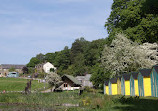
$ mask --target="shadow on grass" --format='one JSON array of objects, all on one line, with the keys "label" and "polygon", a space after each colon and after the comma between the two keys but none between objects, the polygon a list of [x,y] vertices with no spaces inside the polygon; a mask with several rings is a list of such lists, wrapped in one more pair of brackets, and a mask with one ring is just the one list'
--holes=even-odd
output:
[{"label": "shadow on grass", "polygon": [[120,104],[113,107],[115,109],[123,111],[157,111],[158,109],[158,99],[156,98],[149,97],[147,98],[144,97],[140,98],[136,96],[137,97],[128,97],[128,98],[123,96],[118,99],[114,100],[114,103],[121,103],[121,106]]}]

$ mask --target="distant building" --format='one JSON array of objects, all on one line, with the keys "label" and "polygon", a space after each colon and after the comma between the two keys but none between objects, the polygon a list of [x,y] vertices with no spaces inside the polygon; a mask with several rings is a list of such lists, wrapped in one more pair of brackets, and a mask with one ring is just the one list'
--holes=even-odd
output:
[{"label": "distant building", "polygon": [[22,69],[24,69],[22,68],[26,66],[25,65],[21,65],[11,64],[1,64],[0,67],[0,77],[5,76],[9,73],[9,69],[14,68],[16,72],[21,73],[23,73]]},{"label": "distant building", "polygon": [[51,69],[54,73],[55,72],[57,68],[55,67],[54,66],[54,65],[49,62],[44,63],[40,64],[39,64],[35,66],[36,71],[39,73],[42,72],[40,73],[44,72],[47,73],[51,72]]},{"label": "distant building", "polygon": [[58,88],[61,88],[63,90],[72,90],[79,89],[81,87],[81,83],[74,77],[70,75],[64,75],[63,77],[62,75],[62,80],[63,82],[61,86]]},{"label": "distant building", "polygon": [[84,76],[77,76],[76,79],[82,83],[82,87],[83,86],[93,87],[92,81],[91,83],[90,80],[91,74],[87,74]]}]

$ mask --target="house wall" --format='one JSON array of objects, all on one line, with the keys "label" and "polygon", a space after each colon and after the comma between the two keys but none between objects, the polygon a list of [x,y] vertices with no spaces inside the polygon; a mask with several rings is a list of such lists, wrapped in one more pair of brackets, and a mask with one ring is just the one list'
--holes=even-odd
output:
[{"label": "house wall", "polygon": [[125,81],[125,95],[130,95],[130,81]]},{"label": "house wall", "polygon": [[45,73],[49,73],[51,68],[54,68],[52,69],[56,70],[56,67],[53,67],[55,66],[50,63],[48,61],[47,63],[43,65],[43,69]]},{"label": "house wall", "polygon": [[66,83],[64,83],[59,87],[63,90],[73,90],[81,88],[79,87],[74,87],[69,84],[66,85],[69,87],[64,87],[64,84]]},{"label": "house wall", "polygon": [[[59,87],[63,89],[61,90],[73,90],[81,88],[79,86],[75,86],[75,85],[72,81],[65,77],[63,80],[63,84]],[[64,84],[67,84],[67,87],[64,87]]]},{"label": "house wall", "polygon": [[[2,76],[7,76],[8,72],[9,74],[9,69],[1,69],[1,73],[0,71],[1,75]],[[15,69],[15,72],[22,73],[23,73],[22,69]]]},{"label": "house wall", "polygon": [[149,76],[148,78],[144,78],[143,82],[144,80],[144,96],[151,96],[151,80]]},{"label": "house wall", "polygon": [[109,95],[109,88],[110,87],[106,86],[106,94]]},{"label": "house wall", "polygon": [[134,80],[135,93],[135,96],[139,96],[138,85],[138,80]]},{"label": "house wall", "polygon": [[117,91],[117,84],[111,84],[112,91],[112,95],[117,95],[118,94]]}]

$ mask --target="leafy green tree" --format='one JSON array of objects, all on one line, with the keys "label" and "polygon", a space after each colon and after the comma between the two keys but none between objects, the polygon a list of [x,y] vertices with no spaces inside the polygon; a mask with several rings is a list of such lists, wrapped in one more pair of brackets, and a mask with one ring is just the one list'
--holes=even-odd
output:
[{"label": "leafy green tree", "polygon": [[45,55],[41,53],[39,54],[37,54],[36,57],[39,61],[41,63],[45,62]]},{"label": "leafy green tree", "polygon": [[56,54],[54,53],[49,53],[45,54],[45,59],[47,62],[54,63],[55,57]]},{"label": "leafy green tree", "polygon": [[104,69],[100,64],[96,64],[92,69],[92,73],[93,72],[91,77],[90,80],[91,82],[92,80],[92,82],[94,86],[94,87],[99,88],[105,81],[105,80],[109,79],[109,78],[111,74],[110,72],[106,72],[105,74]]},{"label": "leafy green tree", "polygon": [[[109,37],[113,39],[114,39],[114,35],[118,32],[123,32],[128,35],[129,38],[133,41],[135,41],[139,43],[149,42],[152,43],[158,41],[158,19],[157,7],[156,6],[157,0],[153,0],[155,1],[153,2],[150,0],[114,0],[113,4],[112,5],[112,10],[107,22],[106,22],[105,26],[107,29],[109,33]],[[148,5],[149,3],[149,7]]]},{"label": "leafy green tree", "polygon": [[27,67],[26,66],[22,68],[22,70],[24,74],[28,74],[29,71]]},{"label": "leafy green tree", "polygon": [[34,66],[40,63],[40,60],[35,57],[32,57],[30,61],[27,65],[27,67],[36,67]]},{"label": "leafy green tree", "polygon": [[79,53],[84,53],[85,50],[89,44],[89,41],[86,40],[82,37],[78,39],[77,38],[73,44],[72,42],[71,53],[71,59],[72,65],[75,61],[75,57],[78,56]]}]

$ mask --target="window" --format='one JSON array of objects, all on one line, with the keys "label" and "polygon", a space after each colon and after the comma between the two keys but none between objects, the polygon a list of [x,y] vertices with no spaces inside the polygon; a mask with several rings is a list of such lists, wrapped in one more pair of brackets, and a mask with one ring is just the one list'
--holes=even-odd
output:
[{"label": "window", "polygon": [[64,83],[64,87],[68,87],[67,83]]}]

